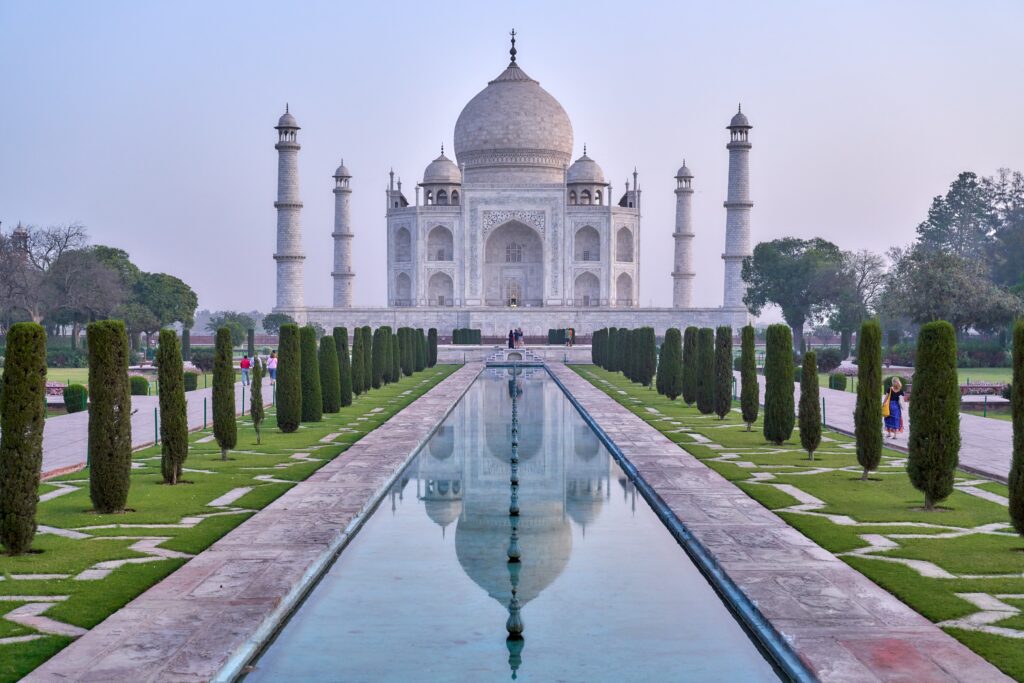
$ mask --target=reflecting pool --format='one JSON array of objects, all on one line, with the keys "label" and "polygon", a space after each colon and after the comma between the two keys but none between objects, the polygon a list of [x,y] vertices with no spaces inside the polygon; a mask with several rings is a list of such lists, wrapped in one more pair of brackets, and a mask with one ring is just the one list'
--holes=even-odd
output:
[{"label": "reflecting pool", "polygon": [[[257,661],[246,681],[747,681],[778,680],[777,674],[547,373],[539,369],[487,369],[397,481],[392,490]],[[511,480],[519,478],[514,503]],[[513,457],[513,435],[519,444]],[[515,504],[520,515],[509,516]]]}]

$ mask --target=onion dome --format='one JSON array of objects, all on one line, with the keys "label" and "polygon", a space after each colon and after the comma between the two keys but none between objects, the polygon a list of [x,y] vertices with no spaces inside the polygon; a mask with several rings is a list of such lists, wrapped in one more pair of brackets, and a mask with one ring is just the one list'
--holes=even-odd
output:
[{"label": "onion dome", "polygon": [[737,128],[752,128],[746,116],[742,112],[740,105],[736,114],[732,118],[728,129]]},{"label": "onion dome", "polygon": [[675,177],[678,179],[691,179],[694,177],[692,173],[688,168],[684,159],[683,165],[679,168]]},{"label": "onion dome", "polygon": [[336,170],[333,176],[335,178],[351,178],[352,175],[345,165],[342,158],[340,165]]},{"label": "onion dome", "polygon": [[602,168],[592,159],[586,153],[586,149],[584,149],[584,154],[573,163],[569,168],[567,172],[567,184],[596,184],[603,185],[606,183]]},{"label": "onion dome", "polygon": [[424,171],[422,184],[461,184],[462,180],[461,172],[454,162],[445,155],[442,147],[441,154],[428,165]]},{"label": "onion dome", "polygon": [[280,129],[301,129],[294,116],[290,114],[289,107],[286,103],[286,111],[280,118],[278,124],[275,128]]}]

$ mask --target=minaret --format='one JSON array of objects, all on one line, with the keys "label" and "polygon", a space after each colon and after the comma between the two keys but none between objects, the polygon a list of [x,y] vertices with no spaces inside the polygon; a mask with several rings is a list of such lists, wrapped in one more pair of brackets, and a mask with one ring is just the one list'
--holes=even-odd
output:
[{"label": "minaret", "polygon": [[333,307],[338,308],[352,308],[352,289],[354,274],[351,267],[351,243],[352,239],[350,211],[350,200],[351,190],[349,186],[351,174],[342,160],[333,177],[336,183],[333,191],[335,195],[335,213],[333,237],[334,241],[333,296]]},{"label": "minaret", "polygon": [[286,111],[281,117],[276,127],[280,137],[275,147],[279,153],[278,178],[278,195],[275,207],[278,213],[277,230],[277,248],[274,257],[277,263],[277,300],[276,309],[291,309],[302,308],[304,304],[304,285],[303,268],[305,256],[302,249],[300,214],[303,205],[299,197],[299,187],[297,167],[297,157],[300,146],[297,140],[297,131],[301,128],[286,106]]},{"label": "minaret", "polygon": [[694,275],[692,257],[692,240],[694,236],[692,228],[692,174],[684,162],[675,177],[677,181],[675,229],[673,235],[675,242],[673,281],[673,308],[689,308],[692,304],[692,289]]},{"label": "minaret", "polygon": [[750,212],[753,205],[749,192],[749,154],[751,147],[747,133],[752,128],[740,107],[727,128],[730,132],[730,141],[727,146],[729,157],[728,195],[724,205],[727,210],[725,251],[722,256],[725,262],[723,308],[746,309],[743,301],[745,286],[742,280],[741,273],[743,259],[751,254]]}]

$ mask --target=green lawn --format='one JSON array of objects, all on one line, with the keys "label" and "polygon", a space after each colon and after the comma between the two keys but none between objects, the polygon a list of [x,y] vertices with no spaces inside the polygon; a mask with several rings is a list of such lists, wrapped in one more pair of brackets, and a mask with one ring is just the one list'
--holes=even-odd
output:
[{"label": "green lawn", "polygon": [[[1024,595],[1024,541],[1011,530],[1006,505],[971,495],[969,487],[955,490],[936,512],[922,511],[923,496],[909,484],[902,453],[886,451],[880,468],[867,483],[860,480],[852,438],[829,431],[812,463],[800,449],[798,432],[780,450],[764,441],[759,422],[752,432],[726,428],[713,416],[703,416],[679,400],[672,402],[613,373],[588,365],[577,365],[573,369],[706,464],[717,471],[810,538],[832,552],[929,619],[938,622],[960,619],[981,611],[963,594]],[[959,625],[943,625],[945,630],[1014,678],[1024,681],[1024,640],[966,629]],[[792,510],[797,501],[778,486],[790,485],[822,501],[820,509]],[[1024,638],[1024,614],[1012,612],[998,625],[1015,630]],[[725,448],[718,449],[697,445],[669,419]],[[1007,497],[1007,486],[989,481],[978,488]],[[934,570],[928,576],[899,560],[926,562]],[[824,515],[842,515],[854,519],[855,525],[837,524]],[[723,423],[741,425],[740,415],[735,410]],[[958,483],[977,479],[973,475],[958,472]],[[1008,604],[1024,610],[1024,604],[1006,600]],[[885,542],[872,548],[871,540]],[[945,578],[930,578],[945,573]]]},{"label": "green lawn", "polygon": [[[255,443],[255,432],[249,419],[239,418],[238,444],[228,461],[222,461],[216,442],[196,443],[211,432],[193,432],[185,475],[187,482],[171,488],[161,483],[159,447],[151,447],[135,454],[127,514],[103,517],[90,511],[87,471],[68,474],[40,486],[40,494],[57,490],[64,484],[75,490],[39,504],[38,524],[85,533],[81,539],[48,534],[37,535],[33,548],[37,553],[16,557],[0,555],[0,616],[0,639],[37,634],[33,630],[2,619],[4,614],[24,603],[23,597],[68,596],[46,611],[46,617],[89,629],[186,562],[187,558],[160,559],[142,564],[124,564],[99,580],[75,580],[77,576],[105,561],[152,558],[145,550],[131,547],[141,539],[159,537],[161,548],[194,555],[200,552],[288,490],[293,482],[300,482],[450,374],[458,366],[438,366],[356,398],[352,405],[318,423],[305,423],[299,431],[288,435],[277,432],[275,411],[269,407],[260,446]],[[47,634],[34,641],[0,645],[0,682],[18,680],[72,641],[67,638]],[[208,504],[230,490],[252,486],[252,490],[227,508],[209,508]],[[310,450],[311,460],[293,459],[296,450],[318,445],[326,434],[346,430],[328,446]],[[137,525],[177,525],[183,518],[222,513],[188,528],[142,526]],[[49,578],[11,580],[14,575],[45,575]],[[278,481],[266,482],[255,477],[270,474]],[[23,601],[4,601],[4,595],[19,596]]]}]

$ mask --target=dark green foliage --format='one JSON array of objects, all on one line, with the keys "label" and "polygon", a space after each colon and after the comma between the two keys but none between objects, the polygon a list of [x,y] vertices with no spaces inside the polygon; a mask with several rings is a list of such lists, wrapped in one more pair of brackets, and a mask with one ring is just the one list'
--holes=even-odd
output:
[{"label": "dark green foliage", "polygon": [[185,372],[183,380],[184,384],[184,388],[186,392],[196,390],[198,387],[199,373],[193,372]]},{"label": "dark green foliage", "polygon": [[47,350],[47,364],[49,368],[79,368],[87,366],[87,355],[82,351],[77,349],[64,347],[52,348]]},{"label": "dark green foliage", "polygon": [[766,440],[778,445],[790,438],[795,424],[794,403],[792,333],[789,327],[783,324],[777,324],[767,327],[765,369],[766,386],[763,431]]},{"label": "dark green foliage", "polygon": [[452,339],[452,344],[463,345],[479,345],[481,342],[481,332],[479,329],[465,328],[457,328],[453,330]]},{"label": "dark green foliage", "polygon": [[292,323],[281,324],[279,334],[277,379],[276,390],[276,403],[277,423],[280,430],[285,433],[295,432],[299,428],[302,414],[301,357],[300,331],[297,325]]},{"label": "dark green foliage", "polygon": [[398,333],[390,334],[391,352],[391,382],[398,382],[402,377],[401,367],[401,353]]},{"label": "dark green foliage", "polygon": [[858,337],[857,359],[858,363],[857,401],[854,414],[857,460],[863,469],[862,480],[867,480],[868,472],[878,468],[881,458],[883,442],[881,405],[882,399],[882,329],[878,320],[867,320],[862,324]]},{"label": "dark green foliage", "polygon": [[191,351],[190,328],[184,326],[182,333],[181,341],[182,355],[182,359],[185,361],[191,361]]},{"label": "dark green foliage", "polygon": [[332,336],[325,336],[320,339],[319,354],[319,371],[320,377],[323,413],[337,413],[340,409],[340,393],[339,366],[335,344]]},{"label": "dark green foliage", "polygon": [[751,431],[751,426],[757,420],[759,409],[759,385],[757,377],[756,358],[756,331],[752,325],[747,325],[741,330],[740,385],[740,401],[743,420],[747,425],[747,431]]},{"label": "dark green foliage", "polygon": [[[382,384],[385,385],[392,381],[391,376],[392,358],[391,360],[392,348],[391,338],[392,332],[390,326],[382,326],[380,329],[381,338],[380,339],[382,358],[382,365],[381,369],[382,377]],[[373,349],[377,348],[376,341]]]},{"label": "dark green foliage", "polygon": [[433,367],[437,364],[438,348],[437,350],[438,342],[438,337],[436,328],[429,328],[428,333],[428,367]]},{"label": "dark green foliage", "polygon": [[638,381],[644,386],[650,386],[657,366],[657,348],[655,330],[651,327],[645,327],[641,329],[639,349],[639,372]]},{"label": "dark green foliage", "polygon": [[715,380],[714,331],[710,328],[702,328],[698,331],[696,348],[697,352],[697,390],[696,401],[698,409],[702,414],[712,414],[715,409]]},{"label": "dark green foliage", "polygon": [[683,378],[682,355],[682,337],[678,328],[668,328],[661,349],[661,356],[658,371],[661,387],[660,392],[671,400],[675,400],[682,392]]},{"label": "dark green foliage", "polygon": [[833,390],[846,391],[848,380],[847,376],[842,373],[834,372],[828,376],[828,387]]},{"label": "dark green foliage", "polygon": [[302,328],[300,334],[301,354],[302,422],[318,422],[322,420],[323,410],[323,399],[317,348],[317,331],[313,326],[307,325]]},{"label": "dark green foliage", "polygon": [[183,466],[188,454],[188,435],[187,406],[185,397],[183,363],[177,336],[172,329],[161,329],[159,335],[159,344],[157,352],[159,392],[159,426],[161,445],[161,465],[164,482],[173,485],[179,482]]},{"label": "dark green foliage", "polygon": [[105,320],[88,324],[87,331],[89,358],[88,386],[90,391],[88,452],[89,458],[90,497],[96,511],[103,514],[123,511],[126,503],[130,484],[131,456],[131,402],[127,372],[129,352],[128,338],[124,322],[119,320]]},{"label": "dark green foliage", "polygon": [[348,340],[347,329],[343,327],[334,327],[333,334],[339,368],[339,406],[344,407],[351,405],[353,392],[352,367],[348,349]]},{"label": "dark green foliage", "polygon": [[145,377],[133,375],[129,377],[130,383],[130,394],[136,396],[146,396],[149,392],[149,382]]},{"label": "dark green foliage", "polygon": [[838,368],[842,361],[845,357],[839,349],[833,348],[825,348],[817,352],[818,366],[819,371],[825,373],[829,373]]},{"label": "dark green foliage", "polygon": [[374,387],[373,382],[373,333],[370,326],[362,326],[363,342],[363,360],[364,364],[363,375],[363,383],[364,391],[368,391]]},{"label": "dark green foliage", "polygon": [[604,368],[611,372],[616,372],[619,370],[618,363],[619,354],[618,347],[619,341],[618,328],[612,327],[608,329],[607,336],[605,343],[605,347]]},{"label": "dark green foliage", "polygon": [[223,460],[227,460],[227,451],[237,446],[237,433],[235,395],[234,389],[235,379],[232,332],[227,326],[217,329],[215,349],[215,363],[213,373],[213,417],[215,438],[221,450]]},{"label": "dark green foliage", "polygon": [[414,371],[419,372],[426,368],[427,362],[427,343],[425,334],[423,328],[417,328],[414,332]]},{"label": "dark green foliage", "polygon": [[798,363],[802,363],[802,356],[794,356],[793,381],[797,383],[801,382],[803,377],[802,372],[802,365],[798,365]]},{"label": "dark green foliage", "polygon": [[63,389],[63,398],[66,410],[69,413],[81,412],[87,409],[88,399],[88,392],[85,386],[80,384],[70,384]]},{"label": "dark green foliage", "polygon": [[215,354],[211,348],[198,348],[192,351],[191,357],[191,361],[196,368],[203,372],[209,372],[213,370]]},{"label": "dark green foliage", "polygon": [[255,331],[252,327],[247,330],[247,354],[251,360],[255,355]]},{"label": "dark green foliage", "polygon": [[262,385],[264,373],[264,366],[259,357],[254,357],[251,368],[251,386],[250,390],[251,394],[250,413],[256,435],[256,441],[257,445],[261,444],[261,427],[265,417],[265,409],[262,391]]},{"label": "dark green foliage", "polygon": [[954,327],[944,320],[924,324],[920,329],[914,377],[913,398],[910,404],[910,427],[907,468],[911,484],[925,495],[925,509],[930,510],[952,493],[960,446],[959,411],[960,395],[956,366],[956,340]]},{"label": "dark green foliage", "polygon": [[1024,537],[1024,321],[1019,320],[1015,324],[1013,331],[1013,349],[1012,353],[1013,379],[1011,386],[1011,397],[1013,433],[1013,445],[1011,467],[1009,478],[1009,512],[1012,525],[1017,532]]},{"label": "dark green foliage", "polygon": [[800,439],[802,448],[807,451],[810,461],[814,459],[814,451],[820,446],[822,433],[820,397],[818,377],[817,358],[815,351],[809,351],[804,355],[800,397],[798,409]]},{"label": "dark green foliage", "polygon": [[363,342],[362,328],[356,326],[353,330],[353,336],[351,360],[351,366],[352,388],[353,394],[358,396],[368,389],[368,385],[364,372],[365,363],[364,358],[365,348]]},{"label": "dark green foliage", "polygon": [[399,331],[400,364],[403,376],[411,376],[413,373],[414,351],[413,347],[414,341],[412,337],[412,328],[406,327],[401,327]]},{"label": "dark green foliage", "polygon": [[732,403],[732,388],[733,384],[732,361],[732,328],[728,326],[719,326],[716,331],[714,356],[715,368],[714,399],[714,412],[720,419],[724,419],[731,409]]},{"label": "dark green foliage", "polygon": [[24,322],[12,325],[7,334],[6,361],[2,379],[3,389],[0,395],[0,542],[12,556],[30,551],[36,530],[36,512],[42,462],[42,448],[45,417],[46,347],[46,335],[43,327],[36,323]]},{"label": "dark green foliage", "polygon": [[594,330],[592,335],[591,350],[591,362],[597,366],[602,367],[603,365],[601,354],[603,349],[602,345],[604,340],[605,329]]},{"label": "dark green foliage", "polygon": [[621,328],[623,342],[621,346],[621,356],[620,361],[622,374],[631,381],[635,381],[635,362],[634,339],[634,330],[631,329]]},{"label": "dark green foliage", "polygon": [[683,376],[682,393],[683,399],[687,406],[691,406],[697,401],[698,374],[697,365],[697,346],[698,328],[689,325],[683,333]]},{"label": "dark green foliage", "polygon": [[379,388],[384,384],[385,348],[383,340],[384,331],[382,328],[378,328],[373,331],[372,336],[371,385],[375,389]]},{"label": "dark green foliage", "polygon": [[630,357],[631,347],[629,343],[630,337],[630,330],[623,328],[617,328],[617,339],[616,348],[617,358],[615,363],[617,370],[623,372],[628,378],[628,374],[630,367]]}]

